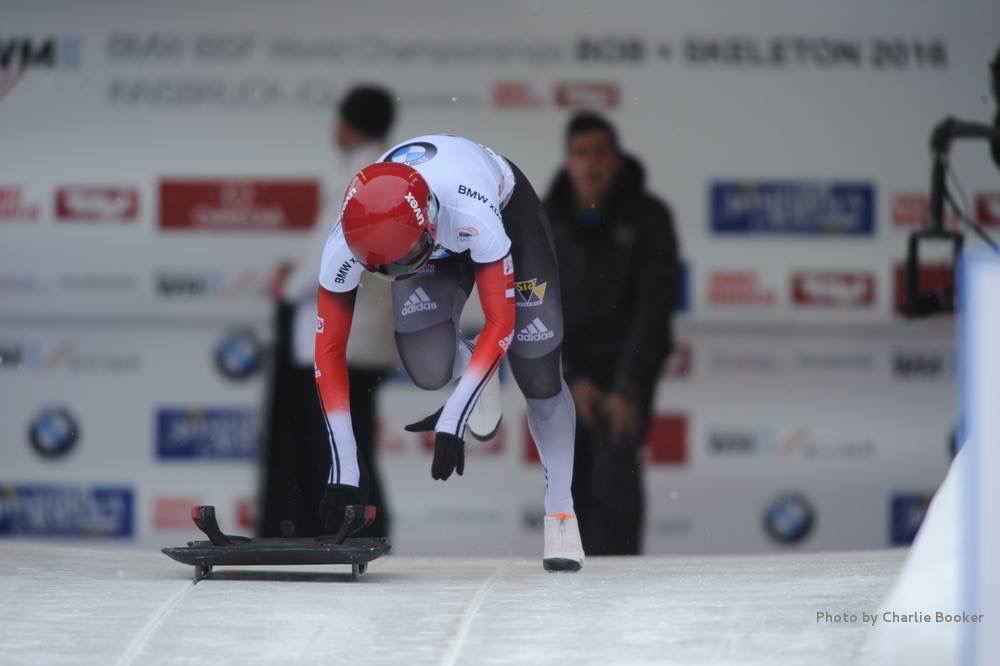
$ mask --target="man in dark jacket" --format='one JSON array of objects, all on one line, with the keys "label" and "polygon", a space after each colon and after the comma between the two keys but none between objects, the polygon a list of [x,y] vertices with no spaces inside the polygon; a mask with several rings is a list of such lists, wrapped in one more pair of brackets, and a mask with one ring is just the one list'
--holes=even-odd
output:
[{"label": "man in dark jacket", "polygon": [[[645,190],[642,164],[621,151],[614,127],[600,115],[587,112],[576,115],[567,126],[565,167],[557,175],[545,201],[558,254],[565,321],[563,357],[566,378],[574,398],[578,417],[573,489],[584,549],[587,554],[639,554],[644,504],[639,454],[646,435],[657,379],[672,347],[671,320],[680,278],[672,213],[666,204]],[[530,307],[545,285],[517,284],[519,307]]]}]

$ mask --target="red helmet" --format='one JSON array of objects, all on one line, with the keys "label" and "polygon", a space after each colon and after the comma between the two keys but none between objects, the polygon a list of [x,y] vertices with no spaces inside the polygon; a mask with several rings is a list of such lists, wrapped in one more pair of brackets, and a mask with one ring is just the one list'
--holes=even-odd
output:
[{"label": "red helmet", "polygon": [[436,223],[436,201],[421,173],[403,163],[383,162],[371,165],[358,172],[347,189],[342,210],[342,227],[347,244],[354,255],[368,270],[382,277],[392,280],[414,274],[425,264],[434,250]]}]

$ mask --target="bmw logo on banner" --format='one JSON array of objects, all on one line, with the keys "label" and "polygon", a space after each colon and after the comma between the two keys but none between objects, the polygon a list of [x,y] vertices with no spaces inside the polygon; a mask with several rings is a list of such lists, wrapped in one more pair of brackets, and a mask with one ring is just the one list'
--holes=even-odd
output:
[{"label": "bmw logo on banner", "polygon": [[433,144],[422,142],[417,142],[404,145],[397,148],[391,153],[385,161],[390,162],[402,163],[413,166],[427,162],[436,155],[437,149]]},{"label": "bmw logo on banner", "polygon": [[811,532],[815,523],[815,512],[810,502],[802,494],[788,494],[780,497],[773,501],[766,511],[764,517],[764,527],[769,536],[776,542],[784,544],[795,544],[804,540]]},{"label": "bmw logo on banner", "polygon": [[252,331],[242,329],[229,332],[216,346],[214,354],[216,366],[220,373],[228,379],[239,381],[247,379],[257,373],[263,365],[264,350],[263,346]]},{"label": "bmw logo on banner", "polygon": [[29,439],[34,450],[42,457],[52,459],[59,458],[69,453],[75,446],[79,438],[79,427],[77,421],[65,407],[46,407],[32,421],[29,426]]}]

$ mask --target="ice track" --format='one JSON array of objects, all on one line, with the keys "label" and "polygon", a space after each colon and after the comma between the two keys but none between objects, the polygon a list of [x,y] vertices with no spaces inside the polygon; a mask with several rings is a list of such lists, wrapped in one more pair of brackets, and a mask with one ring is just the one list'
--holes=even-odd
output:
[{"label": "ice track", "polygon": [[817,624],[816,611],[873,610],[879,607],[906,552],[892,551],[755,556],[590,558],[580,574],[547,574],[536,560],[385,557],[374,562],[361,582],[351,581],[348,567],[218,568],[211,579],[192,585],[192,570],[157,553],[116,547],[73,547],[57,543],[0,541],[0,662],[6,665],[115,664],[276,664],[313,663],[373,666],[380,664],[844,664],[869,662],[862,650],[869,626]]}]

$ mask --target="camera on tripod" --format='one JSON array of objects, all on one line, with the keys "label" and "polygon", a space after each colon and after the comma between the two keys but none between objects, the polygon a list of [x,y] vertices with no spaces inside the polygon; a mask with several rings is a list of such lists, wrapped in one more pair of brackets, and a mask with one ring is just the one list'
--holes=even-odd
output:
[{"label": "camera on tripod", "polygon": [[[952,142],[959,139],[977,139],[989,141],[993,160],[1000,170],[1000,104],[993,125],[964,121],[949,117],[941,121],[932,131],[930,141],[932,160],[929,206],[924,228],[911,233],[908,242],[907,260],[905,265],[906,295],[901,312],[908,318],[925,317],[940,313],[954,311],[955,299],[954,280],[943,289],[925,289],[920,283],[921,247],[944,243],[950,246],[952,267],[959,264],[965,238],[961,232],[945,228],[945,206],[946,202],[954,209],[958,216],[992,248],[1000,254],[1000,249],[986,234],[975,220],[970,219],[954,200],[947,186],[949,152]],[[1000,100],[1000,49],[990,66],[994,99]]]}]

